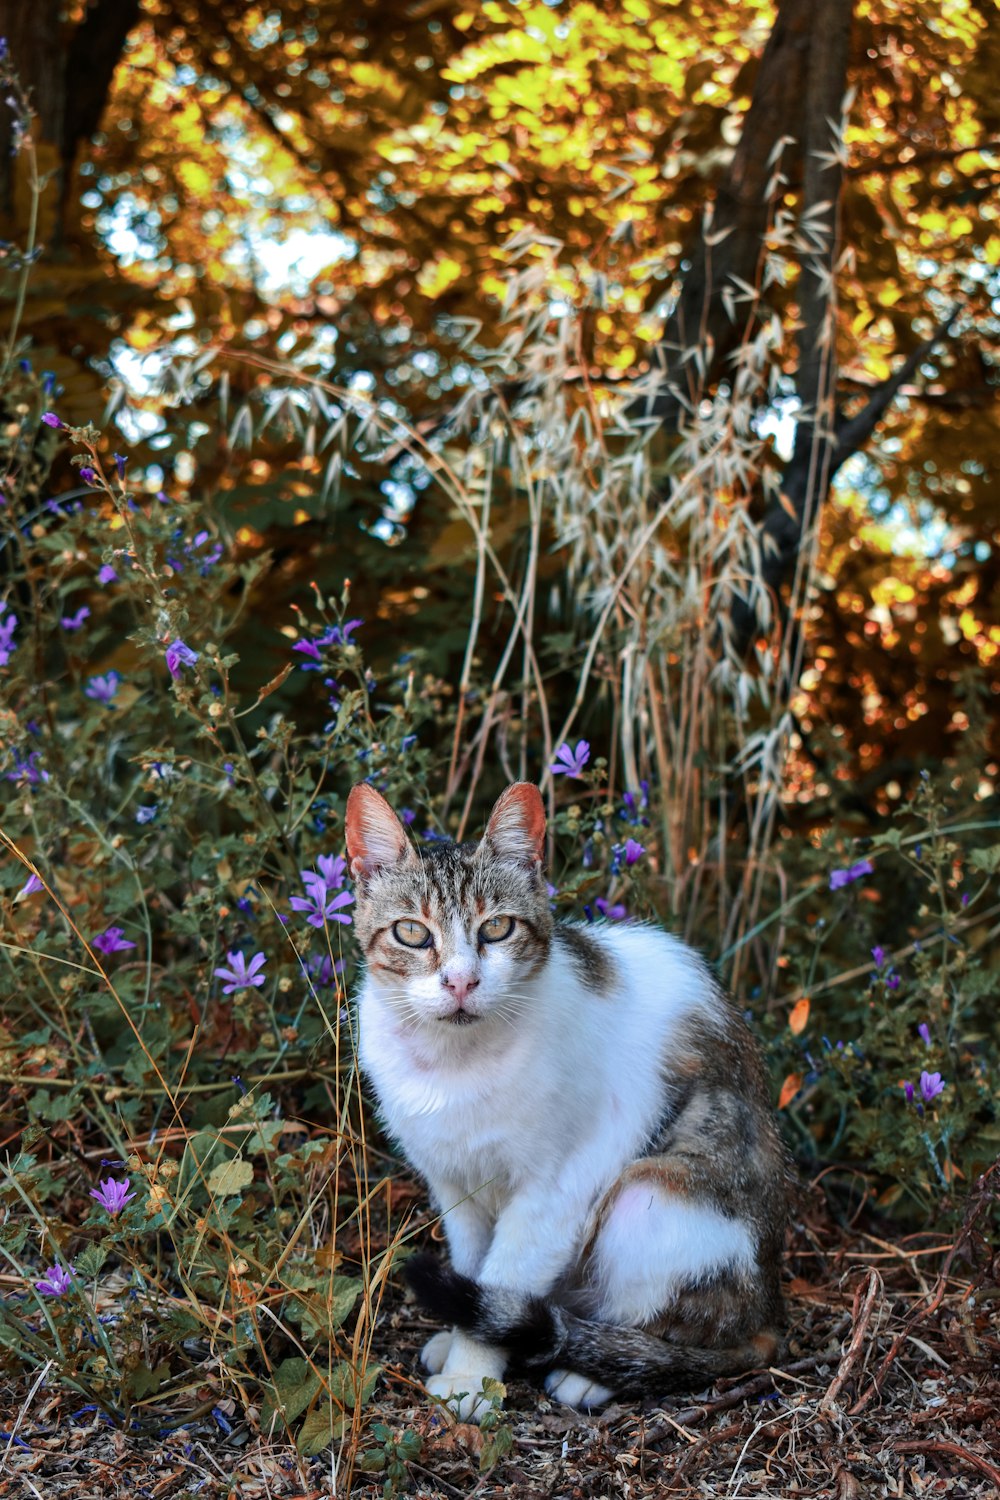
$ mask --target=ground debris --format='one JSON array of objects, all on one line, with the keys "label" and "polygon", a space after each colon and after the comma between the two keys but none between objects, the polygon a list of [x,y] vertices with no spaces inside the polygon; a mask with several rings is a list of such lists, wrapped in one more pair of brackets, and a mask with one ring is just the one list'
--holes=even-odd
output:
[{"label": "ground debris", "polygon": [[[983,1500],[1000,1492],[1000,1346],[995,1335],[998,1292],[988,1213],[971,1217],[953,1242],[926,1232],[892,1244],[863,1228],[838,1229],[818,1207],[795,1226],[786,1263],[789,1341],[780,1364],[700,1390],[639,1406],[615,1403],[601,1414],[581,1414],[551,1403],[536,1387],[511,1380],[506,1405],[511,1441],[492,1468],[481,1471],[492,1450],[479,1429],[455,1423],[426,1400],[414,1379],[419,1348],[431,1329],[400,1291],[384,1308],[373,1353],[385,1370],[367,1410],[368,1422],[421,1437],[420,1454],[408,1467],[409,1493],[430,1500],[475,1494],[477,1500],[643,1500],[647,1497],[810,1497],[814,1500],[923,1496]],[[0,1499],[145,1500],[327,1500],[345,1493],[345,1453],[302,1459],[290,1443],[261,1437],[252,1412],[232,1414],[230,1434],[204,1414],[160,1437],[120,1432],[53,1385],[41,1388],[25,1408],[27,1385],[1,1391]],[[373,1499],[383,1493],[384,1476],[355,1470],[350,1494]]]}]

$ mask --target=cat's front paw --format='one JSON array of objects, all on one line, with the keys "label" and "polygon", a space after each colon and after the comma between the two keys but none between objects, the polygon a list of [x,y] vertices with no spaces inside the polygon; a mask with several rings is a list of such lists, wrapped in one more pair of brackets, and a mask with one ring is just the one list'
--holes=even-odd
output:
[{"label": "cat's front paw", "polygon": [[588,1411],[605,1404],[613,1397],[614,1392],[587,1377],[572,1371],[557,1369],[549,1372],[544,1381],[545,1391],[554,1399],[580,1410]]},{"label": "cat's front paw", "polygon": [[478,1422],[491,1406],[491,1398],[483,1394],[483,1381],[492,1377],[490,1372],[437,1374],[426,1382],[426,1388],[431,1395],[447,1402],[450,1408],[461,1422]]},{"label": "cat's front paw", "polygon": [[421,1351],[420,1358],[423,1368],[434,1375],[439,1374],[443,1369],[447,1361],[453,1341],[454,1329],[444,1329],[434,1335],[426,1342]]}]

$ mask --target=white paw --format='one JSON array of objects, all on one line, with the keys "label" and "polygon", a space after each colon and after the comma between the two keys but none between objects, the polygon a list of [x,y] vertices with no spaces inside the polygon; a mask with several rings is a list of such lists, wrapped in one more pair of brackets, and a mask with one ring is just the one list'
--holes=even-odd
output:
[{"label": "white paw", "polygon": [[443,1368],[447,1360],[453,1340],[453,1329],[444,1329],[432,1336],[422,1348],[420,1358],[423,1368],[433,1374],[438,1374]]},{"label": "white paw", "polygon": [[488,1377],[481,1372],[465,1374],[436,1374],[426,1382],[426,1388],[431,1395],[448,1402],[450,1409],[454,1411],[460,1422],[478,1422],[490,1406],[489,1399],[482,1394],[483,1379]]},{"label": "white paw", "polygon": [[547,1393],[556,1400],[581,1410],[591,1410],[608,1402],[614,1395],[613,1391],[586,1377],[571,1371],[557,1369],[552,1371],[545,1377],[544,1386]]}]

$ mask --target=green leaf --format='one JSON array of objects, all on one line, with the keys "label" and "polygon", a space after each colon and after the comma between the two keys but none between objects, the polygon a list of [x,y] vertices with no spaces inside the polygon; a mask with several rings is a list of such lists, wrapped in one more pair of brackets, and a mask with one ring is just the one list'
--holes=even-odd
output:
[{"label": "green leaf", "polygon": [[978,849],[971,851],[969,858],[970,864],[975,868],[990,874],[997,873],[1000,868],[1000,844],[988,849]]},{"label": "green leaf", "polygon": [[341,1435],[345,1423],[342,1412],[336,1412],[329,1401],[324,1400],[308,1413],[299,1431],[296,1441],[296,1447],[302,1456],[314,1456],[330,1445],[335,1438]]},{"label": "green leaf", "polygon": [[144,1362],[127,1374],[125,1384],[127,1389],[133,1400],[140,1400],[150,1394],[155,1393],[170,1376],[170,1367],[168,1361],[162,1361],[154,1369]]},{"label": "green leaf", "polygon": [[210,1193],[216,1197],[237,1195],[252,1183],[254,1172],[252,1164],[241,1158],[236,1158],[231,1161],[221,1163],[214,1168],[209,1176],[207,1185]]},{"label": "green leaf", "polygon": [[286,1424],[291,1424],[309,1405],[320,1389],[320,1379],[304,1358],[292,1357],[283,1361],[275,1370],[272,1389],[263,1402],[260,1420],[262,1431],[269,1432],[276,1416],[282,1418]]},{"label": "green leaf", "polygon": [[108,1254],[108,1247],[106,1243],[102,1242],[89,1245],[79,1254],[75,1257],[74,1264],[77,1272],[87,1278],[97,1276],[104,1264]]}]

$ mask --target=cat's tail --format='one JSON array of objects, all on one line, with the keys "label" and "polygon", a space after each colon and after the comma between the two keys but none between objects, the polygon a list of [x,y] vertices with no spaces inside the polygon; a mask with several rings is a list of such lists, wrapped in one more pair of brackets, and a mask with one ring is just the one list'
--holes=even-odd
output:
[{"label": "cat's tail", "polygon": [[538,1373],[556,1367],[576,1372],[626,1395],[655,1387],[664,1391],[695,1376],[704,1381],[769,1365],[775,1357],[779,1340],[769,1332],[761,1333],[734,1347],[710,1348],[675,1343],[635,1328],[618,1326],[584,1318],[536,1296],[502,1288],[484,1286],[456,1272],[429,1254],[419,1254],[407,1262],[405,1276],[423,1307],[441,1323],[455,1325],[479,1341],[505,1349],[513,1364]]}]

